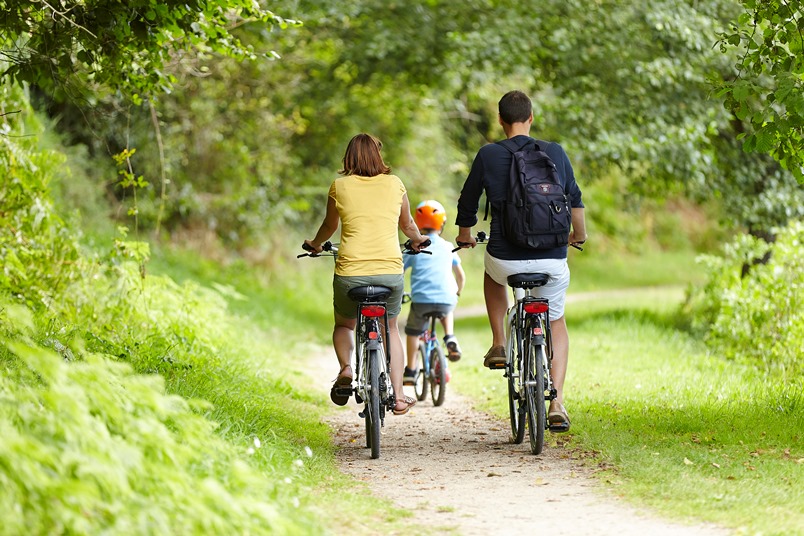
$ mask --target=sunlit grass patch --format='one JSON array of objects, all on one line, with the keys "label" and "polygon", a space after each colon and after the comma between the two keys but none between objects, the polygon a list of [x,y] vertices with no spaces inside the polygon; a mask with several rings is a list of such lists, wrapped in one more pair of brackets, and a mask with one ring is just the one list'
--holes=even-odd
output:
[{"label": "sunlit grass patch", "polygon": [[[573,421],[572,431],[561,438],[570,446],[592,454],[588,458],[603,481],[636,502],[641,502],[671,517],[710,521],[740,529],[747,534],[804,535],[804,382],[781,385],[748,368],[708,354],[704,346],[676,327],[678,323],[674,308],[681,294],[672,290],[666,299],[653,295],[612,300],[606,297],[568,304],[567,315],[571,341],[570,365],[565,392],[566,404]],[[491,341],[486,318],[460,319],[456,331],[461,337],[465,357],[453,367],[453,385],[472,396],[479,408],[491,411],[507,422],[508,416],[506,383],[501,373],[483,369],[481,359]]]}]

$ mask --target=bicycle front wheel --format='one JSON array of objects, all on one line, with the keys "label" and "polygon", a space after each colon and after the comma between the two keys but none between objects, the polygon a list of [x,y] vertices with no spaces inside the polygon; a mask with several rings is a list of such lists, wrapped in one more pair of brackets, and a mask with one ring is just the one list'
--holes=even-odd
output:
[{"label": "bicycle front wheel", "polygon": [[377,459],[380,455],[380,429],[381,425],[380,404],[380,365],[379,361],[381,357],[379,350],[375,348],[369,348],[367,357],[369,364],[369,395],[366,408],[367,428],[368,433],[372,459]]},{"label": "bicycle front wheel", "polygon": [[426,398],[429,384],[429,367],[426,362],[426,350],[424,342],[420,341],[418,346],[416,370],[417,374],[414,386],[414,391],[418,401],[422,401]]},{"label": "bicycle front wheel", "polygon": [[530,337],[526,344],[527,349],[525,367],[525,394],[530,444],[532,453],[538,455],[543,451],[544,443],[544,436],[547,425],[545,398],[545,373],[544,364],[546,360],[545,348],[544,344],[536,344]]},{"label": "bicycle front wheel", "polygon": [[443,404],[445,398],[447,378],[447,366],[445,356],[443,350],[437,343],[432,349],[430,355],[430,362],[432,370],[432,376],[430,386],[433,403],[434,406],[439,406]]},{"label": "bicycle front wheel", "polygon": [[508,335],[506,347],[507,364],[506,365],[506,374],[508,381],[508,398],[511,430],[512,434],[510,439],[512,443],[519,444],[523,442],[525,430],[525,402],[521,395],[521,384],[522,380],[521,361],[516,342],[516,331],[515,317],[511,315],[508,327]]}]

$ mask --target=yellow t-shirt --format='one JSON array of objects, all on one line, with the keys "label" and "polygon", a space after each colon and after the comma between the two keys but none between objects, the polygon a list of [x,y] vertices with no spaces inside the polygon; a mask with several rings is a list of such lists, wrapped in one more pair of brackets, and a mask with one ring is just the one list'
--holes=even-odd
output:
[{"label": "yellow t-shirt", "polygon": [[403,196],[407,191],[398,176],[384,174],[371,177],[364,177],[352,175],[335,179],[329,190],[329,197],[335,201],[341,224],[341,240],[336,261],[335,273],[343,276],[355,276],[399,274],[403,272],[403,264],[399,245],[398,226]]}]

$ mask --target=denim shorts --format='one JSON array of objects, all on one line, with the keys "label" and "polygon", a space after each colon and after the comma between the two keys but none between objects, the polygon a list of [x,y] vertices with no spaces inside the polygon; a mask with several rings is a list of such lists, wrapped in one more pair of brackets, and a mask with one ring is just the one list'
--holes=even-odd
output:
[{"label": "denim shorts", "polygon": [[348,297],[348,291],[356,287],[370,285],[378,285],[387,287],[393,290],[387,301],[387,311],[389,318],[398,316],[401,310],[401,304],[404,288],[404,275],[400,274],[365,276],[346,276],[334,275],[333,282],[333,304],[335,312],[343,317],[352,319],[357,317],[357,304]]},{"label": "denim shorts", "polygon": [[[533,289],[533,295],[538,297],[547,298],[549,302],[549,316],[551,321],[556,320],[564,316],[564,311],[566,294],[570,281],[570,271],[566,259],[503,260],[495,257],[486,252],[484,259],[485,272],[497,283],[507,287],[507,276],[519,273],[533,273],[538,272],[550,274],[548,283],[544,286]],[[523,292],[518,288],[516,292]]]}]

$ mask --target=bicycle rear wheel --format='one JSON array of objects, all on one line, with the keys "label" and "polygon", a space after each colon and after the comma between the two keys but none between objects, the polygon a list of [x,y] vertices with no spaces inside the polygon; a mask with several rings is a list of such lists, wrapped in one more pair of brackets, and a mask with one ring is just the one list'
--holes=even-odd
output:
[{"label": "bicycle rear wheel", "polygon": [[415,394],[418,401],[422,401],[426,398],[429,384],[429,366],[427,366],[425,357],[426,353],[425,342],[419,341],[417,356],[417,375],[414,387]]},{"label": "bicycle rear wheel", "polygon": [[440,345],[435,344],[432,349],[430,355],[430,362],[432,370],[432,376],[430,386],[433,403],[434,406],[439,406],[443,404],[445,398],[447,379],[446,375],[447,367],[445,356],[443,350]]},{"label": "bicycle rear wheel", "polygon": [[544,436],[547,425],[547,420],[545,400],[545,374],[544,365],[546,361],[545,348],[544,344],[536,344],[532,337],[532,329],[528,329],[529,336],[526,343],[525,382],[524,387],[527,410],[529,437],[532,454],[539,454],[543,451],[544,443]]},{"label": "bicycle rear wheel", "polygon": [[521,396],[520,389],[522,375],[521,372],[521,360],[517,351],[515,321],[512,315],[509,322],[506,349],[507,362],[506,367],[506,374],[508,381],[508,396],[511,430],[512,434],[510,440],[512,443],[519,444],[523,442],[525,430],[525,419],[524,415],[525,407],[525,402]]},{"label": "bicycle rear wheel", "polygon": [[366,409],[367,427],[371,451],[371,459],[377,459],[380,455],[380,429],[381,425],[380,404],[380,365],[379,360],[382,356],[377,348],[369,348],[367,354],[369,369],[369,395]]}]

